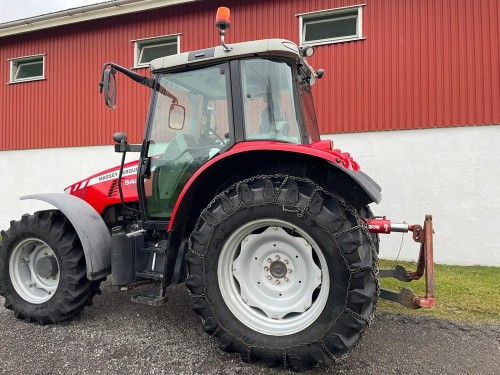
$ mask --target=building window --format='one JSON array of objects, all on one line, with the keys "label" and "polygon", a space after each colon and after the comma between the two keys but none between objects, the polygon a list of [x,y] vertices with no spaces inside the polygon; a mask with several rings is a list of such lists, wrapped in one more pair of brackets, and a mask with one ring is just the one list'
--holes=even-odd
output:
[{"label": "building window", "polygon": [[333,9],[316,12],[302,14],[298,15],[300,19],[300,34],[301,44],[317,45],[342,42],[363,39],[362,34],[362,8],[364,4],[359,5]]},{"label": "building window", "polygon": [[10,83],[14,83],[38,80],[44,79],[45,63],[45,55],[31,55],[33,56],[28,56],[10,59]]},{"label": "building window", "polygon": [[148,65],[154,59],[179,53],[179,34],[171,35],[158,37],[133,40],[135,44],[134,63],[134,67],[143,67]]}]

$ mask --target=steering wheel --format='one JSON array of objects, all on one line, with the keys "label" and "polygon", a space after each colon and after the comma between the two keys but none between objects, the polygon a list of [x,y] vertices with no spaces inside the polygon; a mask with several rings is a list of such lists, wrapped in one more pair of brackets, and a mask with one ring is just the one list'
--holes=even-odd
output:
[{"label": "steering wheel", "polygon": [[170,141],[160,159],[161,160],[170,162],[174,162],[180,159],[184,154],[189,153],[195,158],[199,156],[204,156],[208,150],[215,148],[213,144],[201,146],[197,143],[193,135],[187,134],[182,133],[177,135]]},{"label": "steering wheel", "polygon": [[[204,125],[202,129],[202,131],[200,135],[200,140],[203,140],[203,143],[205,143],[217,146],[222,146],[226,143],[227,139],[226,140],[219,135],[210,125]],[[216,140],[214,140],[209,136],[214,136]],[[202,143],[202,141],[199,142]]]}]

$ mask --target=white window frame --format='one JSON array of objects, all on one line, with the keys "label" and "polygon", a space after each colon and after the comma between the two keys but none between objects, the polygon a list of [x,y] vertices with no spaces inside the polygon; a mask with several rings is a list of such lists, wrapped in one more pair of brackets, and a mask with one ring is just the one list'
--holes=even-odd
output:
[{"label": "white window frame", "polygon": [[[46,54],[38,54],[34,55],[31,55],[13,58],[8,59],[10,67],[10,75],[9,73],[10,80],[6,84],[11,84],[34,81],[45,80],[45,60]],[[28,65],[42,62],[42,75],[18,79],[16,77],[19,70],[19,65]]]},{"label": "white window frame", "polygon": [[[306,13],[298,14],[295,16],[299,17],[299,35],[300,45],[305,44],[313,46],[346,42],[365,39],[362,33],[362,10],[365,4],[358,4],[358,5],[336,8]],[[305,41],[306,24],[310,23],[312,24],[317,23],[328,22],[328,20],[322,20],[314,21],[314,18],[326,16],[330,15],[334,16],[338,16],[344,13],[354,11],[352,10],[357,10],[356,35],[352,35],[343,37],[331,38],[309,41]],[[336,17],[336,19],[342,19],[351,18],[355,16],[348,17]]]},{"label": "white window frame", "polygon": [[134,64],[133,69],[149,67],[149,62],[140,64],[139,62],[143,51],[141,45],[155,43],[152,45],[157,46],[177,44],[177,48],[176,53],[180,53],[180,37],[181,33],[176,34],[172,34],[160,36],[139,39],[131,40],[132,43],[134,43]]}]

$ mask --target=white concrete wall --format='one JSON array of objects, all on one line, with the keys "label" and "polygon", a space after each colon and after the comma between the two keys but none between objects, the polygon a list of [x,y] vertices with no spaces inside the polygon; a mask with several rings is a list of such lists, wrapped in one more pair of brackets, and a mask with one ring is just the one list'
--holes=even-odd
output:
[{"label": "white concrete wall", "polygon": [[[0,170],[1,174],[0,193],[0,230],[6,230],[9,226],[10,221],[14,219],[18,220],[22,214],[27,212],[31,213],[37,210],[51,208],[49,204],[34,200],[19,200],[20,196],[31,194],[53,192],[62,192],[67,186],[93,174],[120,164],[122,154],[114,153],[114,146],[85,147],[7,151],[0,151]],[[127,160],[137,160],[139,153],[127,155]]]},{"label": "white concrete wall", "polygon": [[[471,265],[475,264],[500,266],[500,125],[417,130],[329,135],[324,137],[334,140],[335,147],[349,152],[360,165],[361,169],[381,185],[383,198],[379,205],[371,205],[375,215],[385,215],[395,221],[423,224],[425,213],[432,213],[435,232],[434,254],[436,263]],[[402,234],[395,233],[390,235],[381,235],[381,258],[396,259],[400,247]],[[418,247],[407,233],[404,239],[399,259],[416,260],[418,256]]]},{"label": "white concrete wall", "polygon": [[[433,213],[435,232],[435,260],[439,263],[472,265],[476,264],[500,266],[500,125],[491,126],[329,135],[323,138],[334,139],[335,147],[351,153],[362,169],[382,186],[383,199],[380,205],[371,207],[377,215],[385,215],[395,221],[423,224],[425,213]],[[113,146],[7,151],[0,151],[1,182],[0,187],[0,229],[7,229],[10,221],[19,218],[23,213],[51,207],[41,202],[18,200],[21,195],[46,192],[61,192],[67,186],[94,173],[119,164],[121,155],[114,153]],[[401,234],[396,233],[382,237],[381,258],[396,259],[401,241]],[[410,235],[406,233],[399,259],[416,260],[419,246],[413,242]],[[131,154],[129,160],[137,159],[137,154]]]}]

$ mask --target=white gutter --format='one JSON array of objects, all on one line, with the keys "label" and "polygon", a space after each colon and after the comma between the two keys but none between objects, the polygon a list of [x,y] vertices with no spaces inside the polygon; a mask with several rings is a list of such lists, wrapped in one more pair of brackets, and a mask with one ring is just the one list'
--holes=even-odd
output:
[{"label": "white gutter", "polygon": [[44,29],[97,19],[138,12],[190,2],[199,1],[201,0],[113,0],[107,2],[75,8],[19,20],[0,24],[0,38],[12,35],[20,34]]}]

